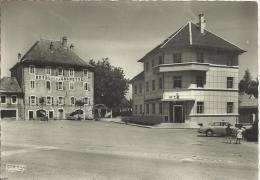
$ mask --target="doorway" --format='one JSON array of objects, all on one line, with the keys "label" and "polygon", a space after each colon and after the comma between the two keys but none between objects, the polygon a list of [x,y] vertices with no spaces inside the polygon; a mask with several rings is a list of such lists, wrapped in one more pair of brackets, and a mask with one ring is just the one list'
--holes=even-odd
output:
[{"label": "doorway", "polygon": [[53,113],[54,115],[53,111],[49,111],[49,119],[53,119]]},{"label": "doorway", "polygon": [[29,120],[33,120],[34,116],[33,118],[34,112],[35,111],[29,111]]},{"label": "doorway", "polygon": [[58,109],[58,119],[63,119],[64,117],[64,113],[63,109]]},{"label": "doorway", "polygon": [[183,114],[183,106],[181,105],[174,105],[173,108],[173,112],[174,122],[177,123],[184,123]]}]

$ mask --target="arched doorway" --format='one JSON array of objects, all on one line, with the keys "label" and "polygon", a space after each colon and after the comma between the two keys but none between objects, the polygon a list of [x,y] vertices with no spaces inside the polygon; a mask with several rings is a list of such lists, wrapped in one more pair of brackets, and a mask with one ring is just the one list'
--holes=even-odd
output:
[{"label": "arched doorway", "polygon": [[40,109],[36,111],[36,118],[40,120],[47,120],[47,115],[46,110],[42,109]]}]

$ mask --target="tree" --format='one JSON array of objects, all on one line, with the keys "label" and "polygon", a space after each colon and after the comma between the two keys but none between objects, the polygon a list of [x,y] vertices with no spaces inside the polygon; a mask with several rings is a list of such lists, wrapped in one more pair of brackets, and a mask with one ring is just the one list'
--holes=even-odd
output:
[{"label": "tree", "polygon": [[253,95],[256,98],[258,98],[258,78],[255,79],[257,80],[252,80],[251,77],[249,70],[247,69],[245,72],[243,79],[239,82],[239,92],[241,93],[245,93],[249,95]]},{"label": "tree", "polygon": [[94,96],[96,105],[97,104],[104,104],[110,108],[113,108],[119,106],[127,91],[129,87],[128,82],[127,84],[128,80],[125,77],[123,70],[119,67],[115,67],[111,65],[107,58],[103,58],[103,59],[96,62],[93,60],[90,61],[90,65],[94,66],[94,85],[95,89]]},{"label": "tree", "polygon": [[245,71],[245,73],[242,80],[239,82],[239,92],[242,93],[248,93],[248,88],[251,81],[251,75],[248,69]]}]

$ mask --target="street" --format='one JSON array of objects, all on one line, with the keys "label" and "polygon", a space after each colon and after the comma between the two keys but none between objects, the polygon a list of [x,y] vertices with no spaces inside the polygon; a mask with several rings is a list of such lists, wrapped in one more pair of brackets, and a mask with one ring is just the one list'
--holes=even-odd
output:
[{"label": "street", "polygon": [[254,142],[250,142],[242,141],[242,145],[234,144],[226,144],[224,137],[206,137],[197,133],[197,130],[186,129],[152,129],[108,122],[84,121],[17,121],[5,120],[1,122],[2,136],[2,165],[1,169],[3,177],[10,179],[42,180],[45,179],[62,179],[111,180],[173,180],[191,179],[202,180],[236,180],[241,179],[256,180],[258,175],[258,144]]}]

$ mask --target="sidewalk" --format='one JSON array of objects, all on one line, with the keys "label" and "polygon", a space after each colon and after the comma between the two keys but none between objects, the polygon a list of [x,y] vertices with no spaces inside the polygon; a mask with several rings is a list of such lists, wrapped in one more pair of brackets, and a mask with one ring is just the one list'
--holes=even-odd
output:
[{"label": "sidewalk", "polygon": [[107,122],[111,122],[115,123],[128,125],[140,127],[146,128],[161,129],[197,129],[200,127],[195,123],[163,123],[156,125],[152,126],[142,125],[132,123],[128,123],[126,124],[125,122],[121,121],[121,117],[117,117],[115,118],[102,118],[101,121]]}]

